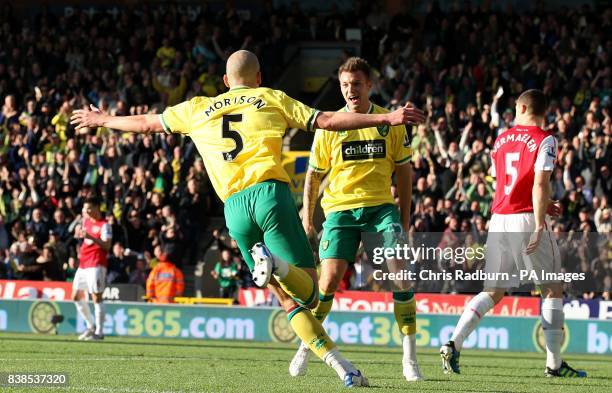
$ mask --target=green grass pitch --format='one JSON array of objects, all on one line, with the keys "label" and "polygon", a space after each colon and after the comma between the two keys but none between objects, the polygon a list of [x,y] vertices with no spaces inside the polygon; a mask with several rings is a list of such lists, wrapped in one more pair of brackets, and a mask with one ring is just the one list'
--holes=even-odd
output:
[{"label": "green grass pitch", "polygon": [[[297,346],[267,343],[107,337],[104,342],[78,342],[75,337],[1,333],[0,338],[0,372],[64,372],[69,374],[69,386],[58,388],[0,388],[4,392],[104,392],[130,393],[185,392],[323,392],[344,391],[342,384],[333,371],[318,361],[312,361],[307,377],[291,378],[286,370]],[[427,381],[408,384],[401,375],[401,350],[393,348],[343,346],[341,351],[360,368],[369,379],[372,391],[421,392],[545,392],[592,393],[612,391],[612,358],[603,356],[571,355],[565,357],[571,364],[588,371],[589,377],[585,379],[550,379],[543,377],[544,354],[467,350],[462,353],[462,375],[446,376],[441,371],[437,351],[433,349],[419,349],[420,365]]]}]

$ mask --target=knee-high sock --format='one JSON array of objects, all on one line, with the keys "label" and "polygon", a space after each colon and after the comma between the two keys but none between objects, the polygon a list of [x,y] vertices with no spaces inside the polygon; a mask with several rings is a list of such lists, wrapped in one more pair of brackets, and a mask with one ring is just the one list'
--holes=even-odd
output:
[{"label": "knee-high sock", "polygon": [[412,335],[416,333],[416,305],[413,291],[393,292],[394,308],[394,315],[399,328],[402,334],[407,335]]},{"label": "knee-high sock", "polygon": [[305,308],[300,306],[296,306],[290,310],[287,317],[291,326],[296,333],[315,355],[322,359],[325,353],[334,348],[336,346],[327,334],[319,321],[315,319],[311,312]]},{"label": "knee-high sock", "polygon": [[462,348],[463,342],[472,332],[477,326],[484,315],[495,305],[492,297],[487,292],[482,292],[470,300],[463,312],[451,337],[451,341],[454,341],[455,347],[459,352]]},{"label": "knee-high sock", "polygon": [[88,330],[89,329],[93,329],[94,325],[94,321],[90,311],[89,305],[87,301],[83,300],[77,300],[79,301],[75,301],[75,304],[77,311],[82,317],[85,321]]},{"label": "knee-high sock", "polygon": [[309,307],[315,299],[317,295],[316,284],[308,273],[301,268],[295,266],[288,263],[275,255],[273,256],[276,269],[274,273],[274,276],[284,291],[288,294],[300,305],[305,307]]},{"label": "knee-high sock", "polygon": [[413,291],[409,290],[410,291],[401,291],[393,292],[394,308],[394,315],[400,332],[404,335],[403,342],[403,363],[411,362],[416,363],[416,304]]},{"label": "knee-high sock", "polygon": [[300,339],[308,346],[311,351],[329,366],[334,369],[341,379],[349,372],[355,371],[354,367],[350,362],[343,358],[339,351],[333,342],[328,336],[320,322],[314,317],[310,311],[301,306],[297,306],[288,312],[288,319],[292,327]]},{"label": "knee-high sock", "polygon": [[334,294],[335,293],[327,294],[321,291],[319,293],[319,301],[316,307],[312,311],[313,315],[318,321],[323,322],[331,310],[333,304]]},{"label": "knee-high sock", "polygon": [[103,333],[103,328],[105,315],[104,308],[104,303],[94,303],[94,311],[96,323],[95,334],[98,335],[102,335]]},{"label": "knee-high sock", "polygon": [[552,369],[558,369],[560,366],[562,361],[561,356],[561,346],[563,339],[563,335],[564,315],[562,298],[547,298],[542,301],[541,320],[545,338],[547,354],[546,366]]}]

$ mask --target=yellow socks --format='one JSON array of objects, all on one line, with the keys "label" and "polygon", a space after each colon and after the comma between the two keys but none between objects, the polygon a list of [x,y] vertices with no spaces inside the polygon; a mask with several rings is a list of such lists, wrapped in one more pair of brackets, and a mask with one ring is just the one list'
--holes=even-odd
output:
[{"label": "yellow socks", "polygon": [[274,256],[276,269],[274,276],[284,291],[289,295],[301,306],[307,307],[315,300],[317,284],[312,279],[310,275],[303,269],[289,264],[278,257]]},{"label": "yellow socks", "polygon": [[325,355],[331,350],[335,348],[335,345],[329,337],[321,324],[317,319],[315,319],[311,312],[303,307],[297,306],[289,311],[287,317],[291,326],[298,336],[309,348],[316,356],[323,360]]},{"label": "yellow socks", "polygon": [[416,334],[416,304],[413,291],[409,291],[397,292],[393,292],[394,310],[395,319],[402,334],[407,335],[412,335]]},{"label": "yellow socks", "polygon": [[317,306],[313,310],[312,308],[312,313],[318,321],[323,322],[327,316],[330,312],[333,304],[334,293],[328,294],[322,293],[324,292],[319,292],[319,302]]}]

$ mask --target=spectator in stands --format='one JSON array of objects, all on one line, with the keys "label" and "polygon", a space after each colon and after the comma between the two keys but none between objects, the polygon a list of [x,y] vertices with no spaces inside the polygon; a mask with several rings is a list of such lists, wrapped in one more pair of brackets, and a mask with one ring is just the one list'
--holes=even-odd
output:
[{"label": "spectator in stands", "polygon": [[36,260],[37,264],[42,272],[43,276],[43,280],[48,281],[63,281],[64,279],[61,266],[57,257],[55,253],[55,249],[53,245],[48,243],[43,246],[42,252]]},{"label": "spectator in stands", "polygon": [[25,280],[43,280],[44,276],[43,271],[37,262],[39,254],[36,250],[34,243],[34,238],[30,236],[27,240],[15,244],[17,247],[16,258],[17,262],[17,266],[16,270],[20,273],[21,278]]},{"label": "spectator in stands", "polygon": [[180,269],[176,267],[172,261],[172,257],[174,250],[172,246],[164,246],[158,262],[149,274],[146,283],[146,292],[148,300],[155,303],[174,303],[174,299],[183,295],[184,291],[184,279],[183,274]]},{"label": "spectator in stands", "polygon": [[186,235],[185,242],[188,247],[186,259],[189,262],[194,263],[198,260],[199,247],[199,241],[204,226],[206,222],[206,214],[207,208],[205,199],[201,193],[195,178],[192,178],[187,181],[187,189],[181,198],[179,204],[179,208],[181,213],[180,221],[184,223],[185,231]]},{"label": "spectator in stands", "polygon": [[[143,251],[145,247],[145,230],[140,213],[137,209],[133,209],[129,211],[128,216],[127,222],[125,223],[126,233],[126,245],[131,249],[138,251]],[[131,198],[130,200],[127,202],[131,202]]]},{"label": "spectator in stands", "polygon": [[76,258],[74,257],[69,257],[67,262],[63,264],[62,269],[67,282],[72,282],[76,273],[77,268],[76,265]]},{"label": "spectator in stands", "polygon": [[16,99],[14,95],[7,95],[4,100],[4,104],[2,108],[2,112],[0,114],[0,125],[5,128],[10,129],[13,125],[18,124],[18,112]]},{"label": "spectator in stands", "polygon": [[218,282],[219,288],[219,298],[225,298],[236,299],[238,284],[238,277],[239,267],[233,260],[230,251],[226,249],[221,252],[221,260],[216,263],[213,270],[211,272],[211,276]]},{"label": "spectator in stands", "polygon": [[612,232],[612,221],[609,207],[601,208],[600,206],[596,211],[594,215],[594,220],[596,229],[598,233],[608,234]]},{"label": "spectator in stands", "polygon": [[131,267],[135,266],[135,260],[130,254],[129,249],[125,249],[122,244],[117,242],[113,245],[111,253],[108,258],[107,284],[120,283],[128,283],[129,279],[129,271]]},{"label": "spectator in stands", "polygon": [[[0,214],[0,254],[4,254],[4,250],[5,252],[10,247],[9,238],[9,234],[8,232],[5,224],[3,215]],[[0,193],[0,197],[1,199],[1,195]]]},{"label": "spectator in stands", "polygon": [[53,213],[53,219],[50,225],[50,233],[52,232],[59,237],[62,242],[68,241],[70,237],[69,229],[69,224],[66,219],[66,216],[63,210],[57,208]]},{"label": "spectator in stands", "polygon": [[57,261],[59,266],[61,266],[68,261],[69,253],[68,249],[66,245],[60,238],[60,233],[53,229],[49,231],[49,240],[48,245],[53,248],[53,253]]},{"label": "spectator in stands", "polygon": [[0,279],[7,279],[11,278],[9,275],[10,268],[9,265],[9,259],[7,258],[7,254],[4,252],[0,252]]},{"label": "spectator in stands", "polygon": [[143,287],[145,286],[147,280],[146,267],[146,261],[143,257],[139,257],[136,261],[134,269],[130,273],[129,279],[129,283],[139,285]]},{"label": "spectator in stands", "polygon": [[49,235],[49,228],[47,224],[43,219],[43,214],[41,208],[35,208],[32,212],[32,217],[30,221],[26,224],[26,229],[34,238],[34,244],[38,249],[42,249],[44,244],[48,241]]}]

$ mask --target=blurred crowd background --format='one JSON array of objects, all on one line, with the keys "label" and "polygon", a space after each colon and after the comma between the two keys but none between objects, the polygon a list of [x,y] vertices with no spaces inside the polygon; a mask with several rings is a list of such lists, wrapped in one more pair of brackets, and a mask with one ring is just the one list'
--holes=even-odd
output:
[{"label": "blurred crowd background", "polygon": [[[213,96],[226,91],[222,81],[226,56],[240,48],[248,49],[259,55],[265,85],[270,86],[282,71],[285,48],[298,41],[343,41],[347,27],[361,30],[361,54],[375,69],[371,101],[392,109],[409,101],[428,111],[427,123],[411,129],[414,159],[412,232],[466,232],[470,243],[484,242],[493,194],[489,151],[496,136],[514,124],[514,101],[524,89],[541,88],[550,98],[546,127],[558,137],[560,149],[552,180],[553,198],[562,202],[563,213],[553,224],[555,233],[597,233],[596,243],[566,243],[565,271],[587,272],[587,280],[567,286],[569,296],[610,298],[612,287],[610,198],[611,194],[611,97],[612,9],[596,10],[585,6],[546,11],[537,2],[529,12],[508,8],[501,12],[463,2],[443,13],[434,1],[425,14],[417,16],[407,7],[390,16],[377,1],[355,1],[352,12],[312,12],[296,3],[276,9],[269,0],[259,15],[246,18],[228,2],[223,10],[211,11],[204,6],[195,20],[179,13],[175,7],[144,6],[121,10],[116,17],[77,10],[70,17],[58,16],[43,9],[34,18],[16,18],[9,2],[0,6],[0,239],[0,278],[43,280],[71,280],[78,265],[74,227],[80,223],[82,200],[93,193],[103,198],[102,210],[114,228],[108,282],[144,284],[147,273],[157,262],[163,246],[172,245],[174,263],[179,267],[196,264],[206,251],[200,237],[214,217],[222,216],[222,206],[212,190],[206,171],[190,139],[174,135],[124,135],[105,128],[76,132],[69,122],[71,111],[91,104],[114,115],[153,113],[197,95]],[[212,246],[222,250],[219,266],[211,265],[213,277],[233,287],[252,285],[238,250],[219,230],[214,233]],[[345,289],[365,289],[363,280],[365,256],[348,272]],[[444,291],[461,292],[461,283],[453,283]],[[221,288],[221,296],[235,296],[235,290]],[[467,263],[462,269],[478,268]]]}]

